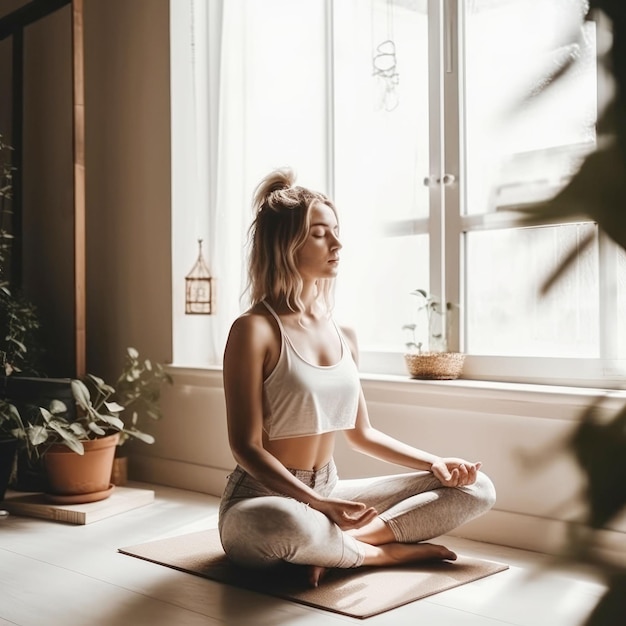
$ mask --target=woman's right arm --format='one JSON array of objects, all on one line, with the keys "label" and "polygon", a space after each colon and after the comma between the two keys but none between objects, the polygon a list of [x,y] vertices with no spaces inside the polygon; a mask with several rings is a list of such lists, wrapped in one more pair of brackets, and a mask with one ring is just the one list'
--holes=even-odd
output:
[{"label": "woman's right arm", "polygon": [[232,325],[224,353],[223,371],[229,442],[235,461],[249,474],[272,490],[305,503],[323,512],[345,529],[360,526],[368,522],[377,513],[360,503],[337,501],[322,498],[313,490],[293,476],[280,461],[263,447],[263,390],[264,368],[276,339],[270,324],[262,315],[247,314],[238,318]]}]

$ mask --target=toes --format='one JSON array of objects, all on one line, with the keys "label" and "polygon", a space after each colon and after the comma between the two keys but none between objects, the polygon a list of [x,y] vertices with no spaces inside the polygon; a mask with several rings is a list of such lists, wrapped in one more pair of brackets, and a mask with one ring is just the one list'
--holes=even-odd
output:
[{"label": "toes", "polygon": [[457,554],[446,548],[444,548],[444,555],[442,558],[445,560],[449,560],[453,561],[457,559]]},{"label": "toes", "polygon": [[313,587],[318,587],[326,572],[326,568],[317,566],[311,566],[309,569],[309,573],[308,578],[309,584]]},{"label": "toes", "polygon": [[455,553],[444,546],[440,545],[432,545],[433,549],[434,547],[436,551],[435,558],[443,560],[451,560],[453,561],[457,559],[457,555]]}]

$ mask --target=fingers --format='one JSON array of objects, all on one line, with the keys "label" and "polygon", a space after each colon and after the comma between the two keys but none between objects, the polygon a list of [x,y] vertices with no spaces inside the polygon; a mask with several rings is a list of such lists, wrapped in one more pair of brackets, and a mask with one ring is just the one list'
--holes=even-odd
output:
[{"label": "fingers", "polygon": [[448,460],[446,465],[441,466],[436,469],[435,473],[442,483],[448,487],[460,487],[473,484],[476,480],[477,474],[483,463],[471,463],[458,459],[460,460]]},{"label": "fingers", "polygon": [[455,478],[457,476],[454,474],[455,470],[450,471],[447,464],[445,462],[441,462],[436,465],[433,465],[433,468],[438,476],[439,479],[446,484]]},{"label": "fingers", "polygon": [[366,525],[374,519],[375,519],[378,514],[376,510],[372,507],[369,507],[364,510],[357,513],[350,513],[346,510],[341,511],[341,519],[338,524],[342,530],[356,529]]},{"label": "fingers", "polygon": [[479,463],[461,463],[458,468],[457,480],[455,486],[459,487],[473,484],[476,480],[477,474],[483,463],[477,462]]}]

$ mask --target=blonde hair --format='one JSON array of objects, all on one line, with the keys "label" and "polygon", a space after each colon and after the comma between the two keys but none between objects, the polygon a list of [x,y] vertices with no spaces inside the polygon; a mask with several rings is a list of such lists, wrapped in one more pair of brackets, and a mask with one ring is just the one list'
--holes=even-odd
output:
[{"label": "blonde hair", "polygon": [[[311,207],[318,202],[324,204],[336,212],[336,208],[330,199],[322,193],[295,185],[296,174],[289,167],[273,170],[261,181],[254,192],[252,205],[255,216],[249,230],[248,285],[247,290],[252,307],[268,297],[277,300],[283,296],[290,310],[302,312],[304,308],[301,298],[303,282],[296,263],[296,255],[305,242],[309,231]],[[318,284],[318,297],[329,313],[332,308],[332,293],[333,279],[319,279]]]}]

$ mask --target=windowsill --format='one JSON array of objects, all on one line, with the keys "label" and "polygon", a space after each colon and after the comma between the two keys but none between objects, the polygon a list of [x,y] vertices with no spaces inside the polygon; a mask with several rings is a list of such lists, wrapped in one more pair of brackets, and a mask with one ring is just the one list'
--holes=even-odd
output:
[{"label": "windowsill", "polygon": [[593,388],[571,385],[560,385],[516,382],[467,379],[461,378],[453,380],[439,380],[417,379],[406,376],[361,372],[361,380],[425,386],[429,386],[473,390],[488,390],[500,392],[508,392],[542,394],[551,395],[556,394],[586,397],[618,397],[626,400],[626,390],[621,389]]},{"label": "windowsill", "polygon": [[[360,376],[368,401],[413,404],[417,402],[441,407],[456,406],[466,401],[485,404],[486,410],[502,403],[523,403],[526,411],[532,405],[537,405],[537,416],[552,411],[556,415],[566,408],[583,410],[600,401],[604,410],[613,411],[621,408],[626,399],[626,390],[542,384],[463,379],[449,380],[418,380],[406,376],[363,372]],[[206,387],[222,387],[222,367],[206,365],[200,366],[188,366],[169,364],[167,368],[177,384]]]}]

